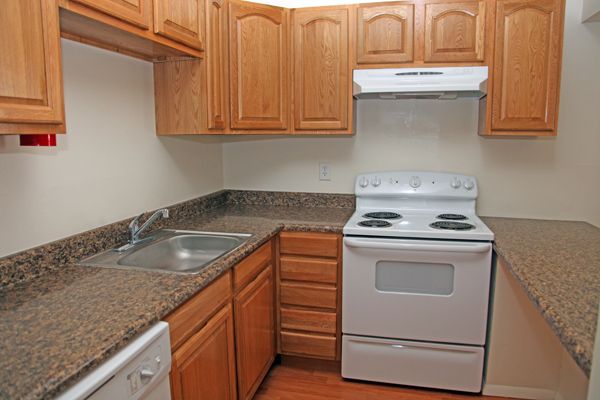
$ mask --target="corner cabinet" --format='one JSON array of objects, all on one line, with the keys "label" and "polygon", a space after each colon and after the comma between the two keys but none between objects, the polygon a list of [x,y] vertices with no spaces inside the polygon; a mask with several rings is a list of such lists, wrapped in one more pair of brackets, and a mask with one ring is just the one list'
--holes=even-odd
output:
[{"label": "corner cabinet", "polygon": [[229,21],[231,125],[231,129],[260,129],[285,130],[288,126],[289,100],[288,87],[289,82],[288,69],[288,26],[284,10],[276,7],[244,2],[231,1],[229,11]]},{"label": "corner cabinet", "polygon": [[206,72],[207,129],[212,130],[225,131],[229,125],[229,85],[228,64],[229,62],[227,41],[228,33],[228,12],[227,8],[228,4],[225,0],[206,0],[206,52],[205,56]]},{"label": "corner cabinet", "polygon": [[559,98],[562,49],[564,0],[498,0],[496,14],[496,35],[492,79],[492,90],[486,100],[491,102],[491,120],[489,124],[490,129],[483,134],[496,135],[556,135]]},{"label": "corner cabinet", "polygon": [[59,21],[58,14],[58,5],[56,0],[4,0],[0,17],[0,133],[14,134],[23,133],[55,133],[63,131],[64,114]]},{"label": "corner cabinet", "polygon": [[320,6],[320,8],[293,9],[292,16],[293,35],[292,40],[294,48],[293,54],[294,72],[293,78],[294,86],[294,129],[299,130],[332,130],[347,131],[351,130],[352,102],[351,86],[352,72],[349,59],[349,7],[329,8]]},{"label": "corner cabinet", "polygon": [[154,29],[156,33],[181,43],[198,50],[203,50],[204,10],[204,0],[187,0],[183,2],[180,0],[154,0]]},{"label": "corner cabinet", "polygon": [[[152,0],[71,0],[74,2],[79,3],[102,12],[106,14],[124,21],[144,29],[149,29],[152,22]],[[156,1],[161,3],[161,0]]]}]

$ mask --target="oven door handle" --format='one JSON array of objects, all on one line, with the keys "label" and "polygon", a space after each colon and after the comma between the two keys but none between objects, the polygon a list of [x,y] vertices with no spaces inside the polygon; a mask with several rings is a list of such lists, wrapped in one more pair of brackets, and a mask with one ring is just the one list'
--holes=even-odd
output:
[{"label": "oven door handle", "polygon": [[491,243],[474,243],[446,244],[442,243],[438,244],[426,243],[418,243],[396,240],[392,241],[370,240],[364,240],[353,238],[344,238],[344,244],[349,247],[358,248],[378,249],[389,250],[422,251],[437,252],[450,252],[473,253],[481,253],[488,252],[491,248]]}]

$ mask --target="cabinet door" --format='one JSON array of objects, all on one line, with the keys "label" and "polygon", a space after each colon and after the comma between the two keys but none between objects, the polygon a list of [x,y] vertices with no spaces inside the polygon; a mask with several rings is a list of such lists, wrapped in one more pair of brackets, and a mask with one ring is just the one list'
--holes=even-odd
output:
[{"label": "cabinet door", "polygon": [[393,63],[413,62],[414,4],[396,4],[394,5],[366,5],[358,7],[357,12],[357,63],[362,64]]},{"label": "cabinet door", "polygon": [[100,11],[111,16],[122,20],[147,30],[150,26],[151,20],[151,0],[71,0]]},{"label": "cabinet door", "polygon": [[239,129],[272,129],[281,130],[287,128],[287,115],[289,111],[287,65],[288,61],[287,40],[287,25],[283,10],[275,7],[249,3],[230,2],[229,15],[230,71],[231,127]]},{"label": "cabinet door", "polygon": [[351,72],[349,68],[348,29],[348,8],[322,10],[316,9],[296,9],[293,13],[294,73],[294,104],[295,128],[299,130],[305,129],[312,130],[326,129],[335,130],[346,129],[349,125],[349,118],[351,113],[348,109],[351,97],[349,90]]},{"label": "cabinet door", "polygon": [[480,62],[484,61],[485,35],[485,1],[468,1],[466,2],[425,4],[425,62]]},{"label": "cabinet door", "polygon": [[226,129],[228,125],[228,69],[227,26],[227,8],[224,0],[207,0],[206,5],[206,52],[205,57],[207,76],[207,112],[208,116],[207,120],[209,129],[222,130]]},{"label": "cabinet door", "polygon": [[551,131],[555,129],[560,75],[560,65],[562,41],[561,0],[499,0],[497,6],[492,103],[492,130],[510,130]]},{"label": "cabinet door", "polygon": [[232,308],[229,303],[211,319],[203,328],[184,343],[172,356],[171,381],[173,400],[236,400],[235,356],[234,343],[234,330]]},{"label": "cabinet door", "polygon": [[60,38],[58,15],[58,6],[56,0],[3,0],[0,15],[0,122],[11,123],[29,122],[34,123],[61,123],[63,119],[63,109]]},{"label": "cabinet door", "polygon": [[274,297],[274,291],[272,266],[270,264],[258,277],[236,296],[234,301],[235,311],[238,378],[239,399],[251,399],[270,367],[274,359],[275,353]]},{"label": "cabinet door", "polygon": [[154,0],[154,27],[155,33],[162,35],[196,49],[202,49],[203,30],[204,22],[204,0]]}]

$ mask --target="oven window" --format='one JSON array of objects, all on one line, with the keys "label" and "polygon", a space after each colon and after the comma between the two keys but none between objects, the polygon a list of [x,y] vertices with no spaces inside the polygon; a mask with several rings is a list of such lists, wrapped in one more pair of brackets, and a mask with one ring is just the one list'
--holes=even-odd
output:
[{"label": "oven window", "polygon": [[391,292],[421,294],[442,295],[449,295],[453,292],[454,280],[454,266],[450,264],[394,261],[378,261],[376,264],[376,289],[383,292]]}]

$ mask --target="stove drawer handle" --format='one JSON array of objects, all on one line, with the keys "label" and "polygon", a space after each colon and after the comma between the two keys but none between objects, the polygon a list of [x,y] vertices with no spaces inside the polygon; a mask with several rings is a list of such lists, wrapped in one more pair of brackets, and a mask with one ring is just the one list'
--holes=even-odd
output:
[{"label": "stove drawer handle", "polygon": [[349,247],[358,248],[380,249],[389,250],[421,251],[440,252],[482,253],[487,252],[491,249],[491,243],[463,244],[432,244],[397,242],[382,242],[368,241],[351,238],[344,238],[344,244]]},{"label": "stove drawer handle", "polygon": [[451,352],[454,353],[465,353],[470,354],[477,352],[466,348],[445,347],[443,346],[428,345],[424,343],[420,343],[417,345],[410,345],[403,342],[400,343],[383,341],[377,341],[373,339],[364,339],[352,338],[348,341],[358,343],[363,343],[369,345],[391,347],[395,349],[402,350],[426,350],[437,351],[447,353]]}]

